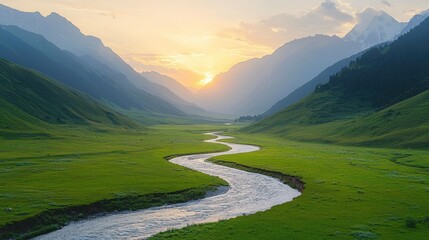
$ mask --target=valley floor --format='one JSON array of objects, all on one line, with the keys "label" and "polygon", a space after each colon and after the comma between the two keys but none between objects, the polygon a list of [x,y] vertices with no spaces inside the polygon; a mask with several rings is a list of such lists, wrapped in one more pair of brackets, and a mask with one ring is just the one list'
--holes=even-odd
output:
[{"label": "valley floor", "polygon": [[[0,239],[17,232],[25,238],[51,231],[64,223],[81,218],[98,211],[107,211],[137,209],[168,203],[181,202],[201,197],[212,187],[225,184],[223,180],[200,173],[170,163],[164,158],[175,155],[204,152],[223,151],[229,149],[223,145],[203,143],[202,140],[211,138],[200,133],[210,131],[212,127],[201,126],[188,130],[183,130],[179,127],[171,127],[167,129],[142,129],[138,130],[114,129],[91,129],[71,127],[54,128],[47,134],[28,134],[34,137],[22,137],[14,135],[5,135],[1,138],[0,161]],[[10,226],[14,221],[22,224]],[[67,209],[76,205],[78,209]],[[70,217],[71,212],[79,215]],[[22,235],[26,229],[30,232]]]},{"label": "valley floor", "polygon": [[[292,202],[275,207],[268,211],[217,223],[190,227],[156,235],[153,239],[367,239],[375,238],[392,239],[425,239],[429,234],[429,153],[423,150],[368,148],[297,142],[262,134],[246,134],[229,131],[230,127],[218,125],[206,126],[165,126],[152,129],[131,130],[103,129],[96,130],[63,128],[50,134],[23,138],[6,136],[1,139],[0,164],[0,226],[30,218],[50,210],[91,204],[115,199],[120,202],[110,206],[109,211],[124,203],[130,209],[137,209],[155,205],[183,201],[203,196],[205,191],[211,187],[226,184],[221,180],[172,164],[165,160],[166,156],[226,150],[226,146],[203,143],[202,140],[211,138],[200,133],[222,129],[234,137],[236,142],[261,146],[262,150],[254,153],[217,157],[216,160],[247,166],[251,168],[297,176],[305,183],[303,194]],[[36,229],[28,237],[52,230],[71,219],[50,217],[51,225]],[[147,196],[152,194],[152,200],[144,198],[145,204],[136,204],[140,196]],[[166,194],[176,192],[173,196]],[[161,193],[168,195],[155,195]]]},{"label": "valley floor", "polygon": [[321,144],[296,142],[265,135],[232,134],[237,142],[257,144],[263,147],[263,151],[233,156],[222,156],[215,159],[255,168],[299,176],[305,183],[303,195],[290,203],[275,207],[268,211],[217,223],[195,226],[159,234],[151,239],[295,239],[426,239],[429,234],[429,156],[428,151],[351,147]]}]

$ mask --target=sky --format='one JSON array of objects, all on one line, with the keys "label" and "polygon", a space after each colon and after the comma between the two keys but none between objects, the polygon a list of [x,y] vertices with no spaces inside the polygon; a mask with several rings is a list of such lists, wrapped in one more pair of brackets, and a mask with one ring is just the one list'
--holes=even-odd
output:
[{"label": "sky", "polygon": [[56,12],[70,20],[85,34],[101,38],[106,46],[110,47],[138,71],[156,71],[171,76],[189,88],[196,89],[200,88],[214,76],[228,69],[239,62],[269,54],[282,45],[294,39],[317,34],[323,34],[343,36],[355,25],[358,13],[369,7],[387,12],[399,21],[407,21],[416,14],[429,8],[429,0],[308,0],[304,1],[292,0],[120,0],[0,0],[2,4],[24,11],[38,11],[45,15]]}]

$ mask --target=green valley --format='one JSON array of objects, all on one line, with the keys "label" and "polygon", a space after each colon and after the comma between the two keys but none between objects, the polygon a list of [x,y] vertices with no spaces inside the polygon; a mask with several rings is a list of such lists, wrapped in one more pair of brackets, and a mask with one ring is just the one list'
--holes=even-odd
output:
[{"label": "green valley", "polygon": [[[201,140],[211,138],[200,134],[218,127],[203,126],[189,130],[183,130],[179,127],[164,129],[133,129],[101,128],[94,130],[90,127],[68,126],[58,127],[52,126],[46,134],[50,137],[27,134],[26,138],[14,136],[5,136],[1,139],[0,164],[0,227],[1,238],[14,233],[28,234],[23,230],[29,230],[29,235],[21,236],[32,236],[55,229],[67,222],[97,213],[86,210],[76,210],[75,215],[66,212],[58,215],[51,215],[48,211],[76,206],[84,206],[106,200],[106,206],[99,207],[98,212],[138,209],[170,202],[184,201],[204,196],[205,192],[215,186],[225,184],[224,181],[170,163],[164,158],[173,155],[225,150],[225,146],[205,144]],[[34,217],[41,216],[23,227],[19,224],[5,232],[1,229],[11,223]],[[170,198],[166,195],[144,198],[151,194],[174,193],[180,192]]]},{"label": "green valley", "polygon": [[329,144],[305,143],[287,140],[270,135],[233,133],[237,142],[257,144],[264,148],[260,152],[216,158],[216,162],[225,162],[243,165],[258,169],[272,171],[300,177],[305,183],[303,194],[290,203],[275,207],[268,211],[217,223],[189,227],[184,229],[159,234],[150,239],[295,239],[425,239],[429,232],[429,207],[427,203],[429,198],[428,177],[429,157],[428,151],[338,146]]},{"label": "green valley", "polygon": [[[429,233],[429,10],[420,12],[426,5],[413,0],[404,3],[385,1],[375,3],[325,0],[316,4],[278,1],[263,4],[256,1],[203,1],[148,4],[144,1],[92,1],[77,1],[54,4],[47,0],[24,3],[17,1],[10,5],[38,11],[26,12],[0,4],[0,240],[31,239],[45,240],[60,239],[207,239],[271,240],[284,239],[362,239],[427,240]],[[104,39],[84,34],[92,31]]]}]

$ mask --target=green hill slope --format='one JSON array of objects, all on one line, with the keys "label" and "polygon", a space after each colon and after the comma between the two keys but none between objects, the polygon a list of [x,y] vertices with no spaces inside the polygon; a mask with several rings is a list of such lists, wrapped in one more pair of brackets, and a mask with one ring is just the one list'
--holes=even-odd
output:
[{"label": "green hill slope", "polygon": [[325,84],[329,81],[331,76],[337,73],[350,64],[350,62],[354,61],[365,52],[362,52],[340,61],[331,66],[322,72],[320,74],[310,81],[294,91],[285,98],[279,101],[270,108],[267,112],[263,113],[263,116],[269,116],[279,112],[284,109],[298,102],[303,99],[314,91],[319,84]]},{"label": "green hill slope", "polygon": [[[424,108],[428,103],[425,91],[429,90],[429,49],[426,45],[429,41],[429,18],[419,26],[391,44],[369,50],[347,68],[333,76],[327,84],[318,87],[315,92],[303,100],[287,108],[281,112],[244,129],[250,132],[271,132],[296,139],[351,143],[425,147],[428,133],[426,128],[428,119]],[[398,111],[402,114],[394,114]],[[409,121],[412,115],[413,121]]]},{"label": "green hill slope", "polygon": [[419,148],[429,148],[429,90],[416,96],[385,109],[374,114],[350,121],[345,122],[336,132],[333,128],[332,136],[337,139],[343,139],[343,141],[362,142],[367,144],[401,146],[411,146]]},{"label": "green hill slope", "polygon": [[138,126],[134,122],[106,107],[87,96],[63,86],[39,74],[8,62],[4,60],[0,60],[0,109],[1,113],[0,120],[0,130],[15,131],[34,129],[46,127],[50,124],[103,124],[126,127],[134,127]]}]

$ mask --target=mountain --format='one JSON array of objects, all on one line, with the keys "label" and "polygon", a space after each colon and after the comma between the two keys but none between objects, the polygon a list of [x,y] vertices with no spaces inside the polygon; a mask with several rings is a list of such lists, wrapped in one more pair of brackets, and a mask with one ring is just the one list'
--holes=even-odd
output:
[{"label": "mountain", "polygon": [[142,72],[141,75],[147,79],[153,82],[163,86],[169,89],[180,97],[186,101],[191,102],[195,102],[195,94],[190,90],[171,77],[161,74],[157,72],[152,71],[150,72]]},{"label": "mountain", "polygon": [[81,59],[68,52],[61,50],[41,36],[21,29],[14,26],[0,26],[0,57],[21,65],[38,71],[73,88],[83,92],[99,100],[127,109],[136,109],[144,111],[165,113],[170,114],[183,115],[183,112],[164,100],[138,89],[127,80],[125,76],[118,74],[112,74],[115,72],[99,62],[97,70],[90,66]]},{"label": "mountain", "polygon": [[429,17],[429,10],[427,10],[423,12],[414,16],[408,23],[406,27],[402,30],[398,37],[407,33],[411,30],[419,25],[426,19]]},{"label": "mountain", "polygon": [[101,40],[95,37],[82,34],[80,30],[65,18],[55,13],[52,13],[46,17],[42,16],[39,12],[32,13],[19,11],[0,4],[0,24],[5,25],[13,25],[25,30],[39,34],[43,36],[61,49],[71,52],[78,56],[90,55],[91,56],[110,67],[114,66],[115,71],[125,67],[126,63],[116,54],[110,49],[104,46]]},{"label": "mountain", "polygon": [[312,91],[317,84],[326,82],[329,74],[333,74],[337,69],[347,65],[347,61],[331,66],[341,60],[358,53],[367,48],[384,42],[393,40],[398,33],[404,28],[405,24],[399,22],[384,12],[369,8],[360,14],[358,24],[342,39],[335,36],[331,37],[321,35],[295,40],[284,45],[272,54],[259,59],[254,59],[238,64],[225,73],[218,75],[213,82],[205,87],[198,95],[198,104],[208,110],[230,114],[235,116],[242,115],[253,115],[265,112],[277,102],[284,98],[306,83],[312,82],[293,94],[281,104],[276,105],[273,110],[269,110],[268,114],[280,109],[284,103],[289,104],[305,96]]},{"label": "mountain", "polygon": [[[354,61],[366,51],[362,51],[362,52],[351,57],[342,60],[333,65],[325,70],[315,78],[310,81],[299,88],[290,94],[285,98],[281,100],[275,104],[269,110],[262,115],[264,116],[268,116],[276,113],[297,102],[301,100],[312,93],[318,85],[327,83],[332,75],[338,72],[343,68],[348,66],[350,62]],[[429,17],[429,10],[424,12],[413,17],[406,26],[397,37],[401,36],[407,33],[412,29],[419,25],[422,21]],[[387,39],[388,41],[393,40],[391,39]],[[386,17],[388,19],[390,18]]]},{"label": "mountain", "polygon": [[0,117],[0,131],[6,131],[27,130],[40,127],[46,127],[50,124],[99,124],[124,127],[137,127],[138,125],[132,121],[109,108],[94,100],[90,97],[62,85],[38,73],[28,70],[4,60],[0,59],[0,110],[2,113]]},{"label": "mountain", "polygon": [[403,30],[406,24],[399,22],[385,12],[376,10],[371,8],[368,8],[358,15],[359,20],[358,24],[343,38],[348,41],[352,41],[358,43],[364,49],[392,40]]},{"label": "mountain", "polygon": [[206,111],[195,104],[194,94],[187,89],[187,88],[180,84],[175,80],[169,77],[156,72],[145,72],[140,74],[147,79],[152,82],[153,86],[152,85],[153,89],[157,89],[160,90],[160,87],[167,89],[172,93],[174,92],[174,94],[170,94],[164,95],[164,98],[175,106],[175,107],[188,114],[195,115],[206,115]]},{"label": "mountain", "polygon": [[129,81],[142,90],[153,95],[163,99],[182,109],[186,109],[190,108],[191,112],[195,110],[193,106],[179,97],[168,89],[162,86],[147,80],[138,73],[114,52],[103,44],[101,40],[95,37],[85,35],[75,26],[65,18],[56,13],[52,13],[45,17],[38,12],[33,13],[23,12],[16,10],[0,4],[0,24],[5,25],[13,25],[30,32],[42,35],[42,36],[62,50],[65,50],[72,53],[78,57],[90,56],[98,62],[119,73],[124,75]]},{"label": "mountain", "polygon": [[423,145],[427,146],[429,136],[426,131],[418,131],[423,127],[427,129],[429,117],[423,107],[428,105],[429,75],[429,49],[426,45],[429,41],[429,19],[427,19],[418,26],[392,43],[370,49],[355,61],[332,77],[328,83],[317,88],[315,92],[301,101],[272,116],[265,119],[247,128],[247,131],[266,131],[285,136],[290,136],[298,139],[343,142],[355,142],[371,144],[372,140],[358,137],[372,135],[373,141],[376,137],[378,143],[390,144],[394,142],[398,146],[406,146],[400,142],[415,139],[412,145],[419,147]]},{"label": "mountain", "polygon": [[350,56],[358,52],[362,49],[353,42],[346,41],[336,36],[331,37],[322,35],[314,36],[292,41],[277,50],[272,54],[259,59],[253,59],[236,65],[225,73],[219,75],[209,84],[200,91],[197,96],[198,100],[198,104],[207,110],[233,115],[233,116],[258,114],[267,110],[276,102],[283,98],[293,91],[318,75],[319,73],[339,60]]},{"label": "mountain", "polygon": [[353,61],[354,61],[365,52],[362,52],[342,60],[329,67],[322,72],[316,77],[299,88],[294,91],[285,98],[281,100],[275,104],[266,112],[261,115],[265,116],[269,116],[274,114],[298,102],[303,99],[314,91],[318,85],[325,84],[329,81],[331,76],[337,73],[342,69],[346,67]]}]

